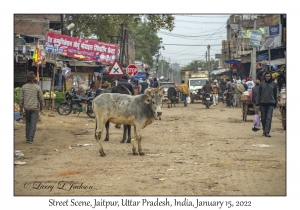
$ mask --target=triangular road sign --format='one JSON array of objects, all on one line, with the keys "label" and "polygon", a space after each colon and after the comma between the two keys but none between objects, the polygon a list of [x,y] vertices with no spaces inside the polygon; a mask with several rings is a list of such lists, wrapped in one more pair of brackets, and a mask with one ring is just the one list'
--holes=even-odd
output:
[{"label": "triangular road sign", "polygon": [[117,60],[116,60],[111,67],[108,72],[108,76],[124,76],[125,74],[121,66]]}]

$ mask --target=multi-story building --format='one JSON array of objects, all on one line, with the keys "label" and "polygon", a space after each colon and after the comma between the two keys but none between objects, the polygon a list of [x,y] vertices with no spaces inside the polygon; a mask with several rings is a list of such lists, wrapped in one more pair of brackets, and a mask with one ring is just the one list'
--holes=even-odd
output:
[{"label": "multi-story building", "polygon": [[[277,46],[285,45],[286,38],[285,33],[286,30],[285,19],[286,18],[279,14],[268,14],[254,15],[246,14],[248,15],[238,14],[234,14],[230,16],[227,22],[227,40],[222,40],[222,52],[221,57],[222,61],[227,60],[236,60],[241,61],[240,70],[249,75],[249,72],[251,64],[251,52],[253,48],[250,44],[250,38],[251,30],[257,30],[262,32],[262,37],[260,44],[262,47],[268,38],[268,35],[264,33],[268,27],[278,24],[282,24],[283,35],[278,39],[282,39],[277,43]],[[223,68],[232,68],[234,75],[237,71],[237,66],[236,64],[221,62],[220,66]],[[261,50],[258,47],[257,51]]]},{"label": "multi-story building", "polygon": [[58,30],[56,31],[60,32],[62,27],[61,23],[65,24],[63,26],[65,27],[67,22],[67,18],[65,15],[55,14],[15,14],[14,17],[14,33],[16,34],[29,35],[41,35],[45,37],[46,37],[47,33],[53,30]]}]

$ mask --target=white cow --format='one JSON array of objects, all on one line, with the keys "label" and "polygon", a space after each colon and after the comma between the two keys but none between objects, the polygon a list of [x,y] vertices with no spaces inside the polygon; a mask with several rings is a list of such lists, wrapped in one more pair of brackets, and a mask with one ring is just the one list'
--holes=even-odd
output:
[{"label": "white cow", "polygon": [[[105,124],[108,120],[109,121],[115,124],[126,124],[134,126],[135,141],[132,141],[132,150],[134,155],[144,155],[141,145],[142,135],[142,129],[149,125],[154,121],[156,116],[161,116],[162,112],[161,107],[162,103],[170,103],[169,99],[164,98],[164,90],[162,86],[158,88],[154,88],[150,90],[145,91],[145,94],[134,96],[127,95],[123,94],[113,93],[105,93],[100,95],[94,99],[92,104],[96,119],[95,138],[99,145],[99,152],[102,157],[106,155],[104,152],[101,139],[101,134],[104,130]],[[136,148],[135,144],[136,140],[138,143],[138,153],[136,152]]]}]

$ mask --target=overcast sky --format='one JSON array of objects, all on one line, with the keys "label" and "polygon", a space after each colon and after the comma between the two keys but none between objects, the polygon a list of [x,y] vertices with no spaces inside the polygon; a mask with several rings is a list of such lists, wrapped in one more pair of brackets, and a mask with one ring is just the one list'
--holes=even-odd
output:
[{"label": "overcast sky", "polygon": [[[165,30],[160,30],[157,35],[162,38],[163,44],[165,50],[160,51],[165,60],[169,61],[170,58],[171,63],[177,62],[182,66],[186,65],[195,60],[200,60],[205,59],[205,54],[207,50],[207,44],[211,45],[210,52],[211,58],[215,58],[215,54],[221,53],[221,48],[222,40],[226,40],[226,23],[230,15],[228,14],[204,15],[206,14],[175,14],[175,27],[172,32]],[[191,46],[193,45],[206,45],[204,46]],[[181,45],[192,45],[190,46],[179,46]],[[173,45],[167,45],[169,44],[175,44]]]}]

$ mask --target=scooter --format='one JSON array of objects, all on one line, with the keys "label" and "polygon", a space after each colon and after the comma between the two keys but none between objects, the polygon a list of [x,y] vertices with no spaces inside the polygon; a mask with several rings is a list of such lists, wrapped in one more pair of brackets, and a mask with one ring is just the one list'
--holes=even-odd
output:
[{"label": "scooter", "polygon": [[206,93],[205,93],[203,97],[202,104],[204,104],[205,105],[208,110],[210,105],[211,106],[213,103],[213,101],[212,94]]}]

